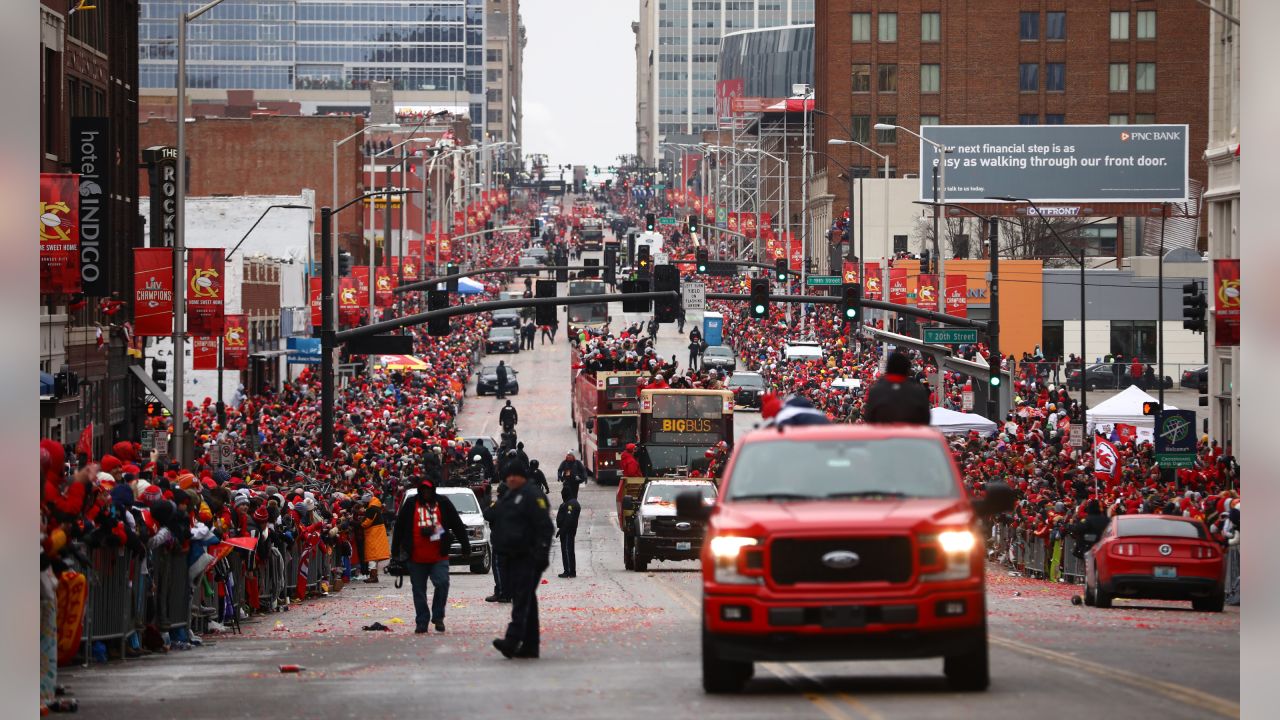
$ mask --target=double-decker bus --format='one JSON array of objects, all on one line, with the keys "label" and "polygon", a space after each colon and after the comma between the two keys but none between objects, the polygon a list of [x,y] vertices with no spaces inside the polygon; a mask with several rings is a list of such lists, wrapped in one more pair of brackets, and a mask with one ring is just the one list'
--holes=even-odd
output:
[{"label": "double-decker bus", "polygon": [[[600,329],[606,325],[609,318],[607,301],[567,305],[568,321],[567,325],[570,338],[584,327]],[[607,287],[604,281],[600,279],[581,279],[568,281],[568,293],[570,297],[582,295],[598,295],[607,293]]]},{"label": "double-decker bus", "polygon": [[599,484],[613,484],[620,481],[618,457],[628,443],[636,442],[639,404],[637,385],[641,373],[637,371],[592,371],[584,368],[578,372],[573,389],[573,424],[578,434],[578,445],[583,462]]}]

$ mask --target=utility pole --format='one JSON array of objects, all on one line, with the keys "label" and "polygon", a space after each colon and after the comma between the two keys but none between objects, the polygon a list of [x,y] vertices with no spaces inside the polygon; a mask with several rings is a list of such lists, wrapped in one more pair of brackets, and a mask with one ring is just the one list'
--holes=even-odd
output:
[{"label": "utility pole", "polygon": [[331,459],[334,440],[334,407],[335,383],[333,354],[336,348],[336,319],[334,289],[334,245],[332,235],[332,210],[328,205],[321,208],[322,278],[321,381],[321,445],[327,462]]}]

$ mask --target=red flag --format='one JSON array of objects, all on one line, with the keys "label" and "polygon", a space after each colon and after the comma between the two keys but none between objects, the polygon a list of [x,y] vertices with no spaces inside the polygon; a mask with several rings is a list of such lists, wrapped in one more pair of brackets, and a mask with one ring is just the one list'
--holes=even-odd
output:
[{"label": "red flag", "polygon": [[134,252],[134,301],[135,323],[134,332],[136,336],[168,336],[172,334],[173,312],[173,248],[136,248]]},{"label": "red flag", "polygon": [[938,310],[938,297],[937,276],[932,274],[922,274],[917,277],[916,306],[923,309],[934,310]]},{"label": "red flag", "polygon": [[226,315],[224,324],[223,359],[224,370],[246,370],[248,366],[248,332],[246,316],[242,314],[236,315]]},{"label": "red flag", "polygon": [[1111,483],[1118,480],[1120,473],[1120,460],[1118,451],[1112,443],[1100,437],[1095,437],[1094,444],[1095,465],[1094,472],[1096,478],[1103,482]]},{"label": "red flag", "polygon": [[1117,423],[1115,429],[1120,441],[1126,443],[1132,443],[1136,440],[1137,434],[1137,427],[1131,424]]},{"label": "red flag", "polygon": [[224,301],[225,250],[221,248],[193,248],[188,251],[186,299],[187,333],[192,336],[215,337],[223,331]]},{"label": "red flag", "polygon": [[93,424],[91,421],[82,431],[78,440],[76,448],[76,452],[87,456],[93,458],[94,456],[92,444],[93,432]]},{"label": "red flag", "polygon": [[322,293],[322,278],[316,277],[309,278],[310,286],[311,325],[314,327],[321,327],[323,322]]},{"label": "red flag", "polygon": [[906,304],[908,299],[907,272],[906,268],[890,268],[889,297],[890,302],[897,304]]},{"label": "red flag", "polygon": [[868,262],[864,264],[865,280],[863,284],[863,298],[871,300],[883,300],[883,291],[880,264]]},{"label": "red flag", "polygon": [[218,370],[218,343],[216,337],[196,336],[193,340],[193,370]]},{"label": "red flag", "polygon": [[1215,337],[1214,341],[1215,347],[1239,346],[1239,338],[1241,303],[1240,261],[1236,259],[1216,259],[1214,263],[1213,271],[1214,275],[1213,298]]},{"label": "red flag", "polygon": [[44,294],[77,293],[81,288],[80,272],[79,201],[79,174],[65,174],[42,173],[40,177],[39,222],[40,264],[40,292]]},{"label": "red flag", "polygon": [[967,275],[947,275],[945,279],[946,283],[945,296],[945,313],[956,317],[967,318]]}]

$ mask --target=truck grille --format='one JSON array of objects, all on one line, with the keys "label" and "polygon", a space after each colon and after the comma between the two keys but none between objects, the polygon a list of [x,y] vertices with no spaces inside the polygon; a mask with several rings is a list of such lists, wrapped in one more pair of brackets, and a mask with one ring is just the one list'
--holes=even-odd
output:
[{"label": "truck grille", "polygon": [[[704,528],[703,523],[664,516],[652,518],[651,527],[655,535],[668,538],[701,538],[704,534]],[[677,526],[681,524],[688,524],[688,528],[682,529]]]},{"label": "truck grille", "polygon": [[[800,583],[845,583],[878,582],[903,583],[911,579],[913,567],[910,540],[905,537],[857,537],[859,538],[811,539],[785,538],[772,541],[770,576],[777,585],[790,585]],[[858,557],[857,563],[847,568],[833,568],[824,563],[823,556],[836,551],[854,552]]]}]

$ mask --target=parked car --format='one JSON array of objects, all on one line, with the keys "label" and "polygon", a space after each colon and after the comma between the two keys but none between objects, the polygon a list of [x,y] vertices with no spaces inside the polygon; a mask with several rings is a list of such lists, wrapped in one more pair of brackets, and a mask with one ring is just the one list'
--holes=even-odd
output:
[{"label": "parked car", "polygon": [[[496,394],[497,380],[496,365],[487,365],[477,371],[477,377],[476,394],[479,396]],[[507,381],[505,389],[506,394],[517,395],[519,391],[518,378],[518,371],[512,367],[507,365]]]},{"label": "parked car", "polygon": [[[472,574],[486,574],[490,572],[492,559],[488,530],[477,496],[471,489],[463,487],[438,487],[437,496],[450,502],[458,513],[468,532],[468,538],[471,552],[467,555],[462,554],[460,542],[453,542],[449,549],[450,566],[467,565]],[[402,502],[408,502],[417,495],[417,487],[411,487],[405,491]]]},{"label": "parked car", "polygon": [[503,326],[491,328],[485,342],[485,354],[504,353],[519,353],[519,341],[516,328]]},{"label": "parked car", "polygon": [[761,398],[766,391],[766,387],[763,377],[759,373],[751,372],[735,372],[728,381],[727,388],[734,393],[735,406],[742,408],[760,408]]},{"label": "parked car", "polygon": [[486,436],[464,436],[461,439],[473,448],[480,446],[484,446],[495,459],[498,454],[498,443],[492,437]]},{"label": "parked car", "polygon": [[[1099,363],[1087,367],[1087,390],[1114,390],[1127,388],[1131,383],[1128,364],[1121,363],[1118,376],[1115,371],[1116,364],[1108,363]],[[1081,384],[1080,377],[1080,370],[1071,370],[1066,382],[1068,389],[1079,389]],[[1173,382],[1171,376],[1165,376],[1163,382],[1164,388],[1169,389],[1173,387]],[[1154,388],[1149,386],[1144,377],[1137,383],[1140,388],[1145,390]]]},{"label": "parked car", "polygon": [[789,342],[784,348],[784,358],[789,361],[822,361],[824,354],[821,345],[815,341],[802,341],[798,340]]},{"label": "parked car", "polygon": [[1108,609],[1116,597],[1171,600],[1190,600],[1195,611],[1222,612],[1225,604],[1223,552],[1220,546],[1212,540],[1202,521],[1180,516],[1145,515],[1124,515],[1113,518],[1099,540],[1086,554],[1084,604]]},{"label": "parked car", "polygon": [[522,251],[522,255],[532,257],[536,259],[541,263],[545,263],[549,253],[544,247],[538,246],[533,246]]},{"label": "parked car", "polygon": [[507,308],[493,311],[491,315],[491,327],[510,327],[514,328],[519,326],[521,318],[519,310],[515,308]]},{"label": "parked car", "polygon": [[702,354],[700,362],[703,368],[715,368],[732,374],[736,369],[736,357],[732,348],[722,345],[708,347],[706,351]]},{"label": "parked car", "polygon": [[1207,365],[1196,369],[1188,370],[1183,372],[1181,377],[1180,386],[1187,389],[1193,389],[1200,393],[1207,393],[1208,385]]},{"label": "parked car", "polygon": [[518,262],[518,266],[522,268],[519,272],[520,275],[533,275],[537,274],[542,262],[537,258],[523,253],[519,258]]}]

